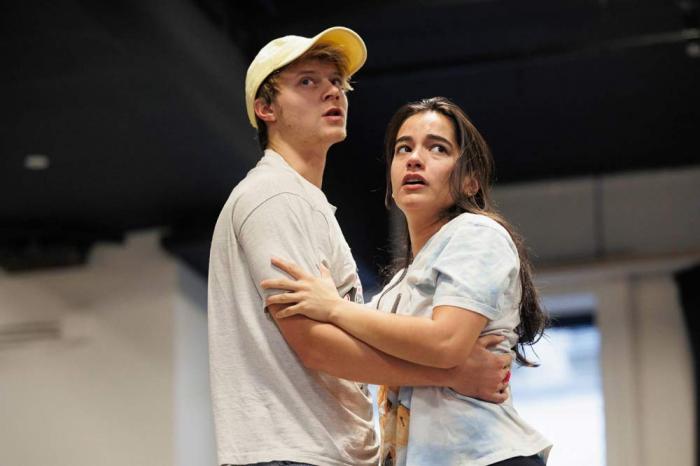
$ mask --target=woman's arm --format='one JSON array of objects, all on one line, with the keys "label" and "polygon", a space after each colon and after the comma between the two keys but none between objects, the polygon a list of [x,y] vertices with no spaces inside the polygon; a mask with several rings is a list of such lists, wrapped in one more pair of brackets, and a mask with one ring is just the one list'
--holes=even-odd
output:
[{"label": "woman's arm", "polygon": [[266,304],[292,304],[276,314],[278,319],[300,314],[319,321],[332,323],[367,344],[398,358],[424,365],[442,368],[455,367],[464,361],[487,322],[486,318],[480,314],[454,306],[439,306],[435,308],[431,319],[369,311],[366,307],[340,298],[327,270],[322,267],[320,279],[308,274],[295,265],[273,258],[273,264],[291,275],[295,280],[281,279],[267,280],[262,283],[263,287],[289,290],[291,292],[270,296]]},{"label": "woman's arm", "polygon": [[450,306],[440,306],[435,308],[431,319],[426,318],[376,312],[369,312],[362,306],[341,299],[331,310],[329,322],[343,329],[355,337],[380,350],[396,357],[420,364],[442,368],[449,368],[460,364],[469,353],[487,321],[484,316],[464,309]]},{"label": "woman's arm", "polygon": [[[289,318],[275,319],[284,338],[299,357],[305,368],[324,372],[337,377],[362,382],[394,386],[427,386],[447,386],[464,395],[487,401],[499,403],[507,399],[508,394],[505,390],[508,384],[507,376],[511,360],[510,355],[493,353],[487,348],[501,342],[503,338],[495,335],[480,338],[474,346],[473,350],[457,367],[446,369],[436,368],[409,362],[389,355],[353,337],[338,327],[330,324],[317,322],[302,316]],[[276,316],[280,313],[270,308],[270,313]]]}]

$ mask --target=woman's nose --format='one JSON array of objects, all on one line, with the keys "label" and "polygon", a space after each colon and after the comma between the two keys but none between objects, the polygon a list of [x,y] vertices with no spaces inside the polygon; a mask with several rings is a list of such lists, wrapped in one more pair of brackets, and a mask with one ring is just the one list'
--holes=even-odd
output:
[{"label": "woman's nose", "polygon": [[413,169],[417,168],[421,168],[423,165],[422,161],[420,157],[419,150],[414,150],[406,160],[407,168],[411,168]]}]

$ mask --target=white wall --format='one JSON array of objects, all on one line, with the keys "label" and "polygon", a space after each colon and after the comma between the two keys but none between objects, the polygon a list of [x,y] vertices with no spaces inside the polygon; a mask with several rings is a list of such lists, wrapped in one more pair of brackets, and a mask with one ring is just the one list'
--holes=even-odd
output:
[{"label": "white wall", "polygon": [[174,350],[175,372],[174,384],[175,388],[175,456],[173,466],[197,466],[212,465],[216,464],[214,427],[212,418],[209,385],[206,306],[207,289],[205,281],[187,268],[180,266],[178,276],[179,292],[175,302],[175,346]]},{"label": "white wall", "polygon": [[[177,263],[159,249],[157,233],[133,235],[125,245],[95,247],[88,266],[24,274],[0,275],[0,343],[0,372],[0,465],[7,466],[49,464],[58,466],[103,465],[173,465],[185,446],[200,459],[187,465],[214,464],[211,428],[207,429],[208,404],[205,315],[200,302],[193,303],[188,292],[183,291]],[[20,343],[7,343],[7,330],[19,322],[57,322],[65,335]],[[196,440],[198,433],[186,430],[185,426],[199,426],[207,441]],[[176,434],[188,433],[186,442],[178,444]],[[192,413],[192,409],[201,409],[203,413]]]},{"label": "white wall", "polygon": [[504,214],[521,232],[538,260],[547,263],[564,263],[573,261],[615,258],[621,256],[679,253],[690,251],[700,251],[700,166],[656,171],[518,184],[495,187],[494,198]]},{"label": "white wall", "polygon": [[604,394],[607,461],[607,466],[653,466],[664,464],[691,466],[695,465],[694,386],[691,354],[673,273],[700,262],[700,255],[689,254],[681,258],[618,261],[602,264],[545,270],[538,275],[538,286],[549,295],[590,294],[596,298],[596,322],[601,334],[601,368]]},{"label": "white wall", "polygon": [[631,284],[634,303],[639,364],[637,376],[638,390],[638,408],[640,412],[640,454],[644,460],[641,464],[647,466],[663,464],[695,465],[695,403],[692,363],[677,290],[671,275],[660,273],[635,277]]}]

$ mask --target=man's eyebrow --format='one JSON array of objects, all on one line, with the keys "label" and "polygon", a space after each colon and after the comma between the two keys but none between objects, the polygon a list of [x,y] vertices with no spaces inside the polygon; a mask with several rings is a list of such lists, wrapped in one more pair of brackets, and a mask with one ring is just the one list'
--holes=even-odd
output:
[{"label": "man's eyebrow", "polygon": [[302,69],[293,73],[296,75],[309,74],[316,74],[320,73],[316,70],[312,69]]}]

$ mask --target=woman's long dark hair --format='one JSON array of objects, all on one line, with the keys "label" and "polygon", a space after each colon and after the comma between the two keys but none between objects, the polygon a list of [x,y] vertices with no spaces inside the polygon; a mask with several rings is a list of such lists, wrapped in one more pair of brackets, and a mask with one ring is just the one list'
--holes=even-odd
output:
[{"label": "woman's long dark hair", "polygon": [[[444,97],[435,97],[406,104],[397,111],[390,121],[387,129],[385,143],[386,177],[386,190],[385,203],[388,209],[392,203],[391,167],[394,155],[396,139],[401,126],[408,118],[416,114],[426,112],[434,112],[444,115],[452,122],[460,152],[449,180],[450,189],[454,204],[443,212],[443,219],[450,220],[465,212],[487,216],[502,225],[510,235],[517,249],[520,262],[521,297],[520,306],[520,322],[515,331],[520,339],[515,348],[517,362],[522,365],[531,366],[537,365],[525,359],[524,345],[532,345],[540,339],[549,321],[540,305],[537,292],[532,279],[532,267],[522,238],[514,229],[496,210],[491,200],[490,193],[494,164],[490,149],[481,135],[460,107]],[[391,276],[401,269],[406,269],[413,259],[410,237],[405,217],[402,217],[404,234],[403,245],[405,249],[390,271]],[[474,180],[478,186],[476,192],[467,193],[465,187],[475,183],[465,183],[465,180]]]}]

